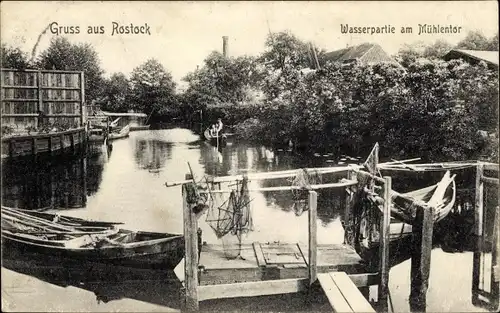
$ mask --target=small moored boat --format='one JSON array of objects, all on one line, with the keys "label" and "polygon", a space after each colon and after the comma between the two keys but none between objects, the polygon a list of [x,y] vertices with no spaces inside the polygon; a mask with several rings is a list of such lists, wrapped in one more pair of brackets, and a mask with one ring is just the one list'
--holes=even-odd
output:
[{"label": "small moored boat", "polygon": [[42,254],[55,258],[78,260],[89,262],[107,263],[140,268],[159,269],[174,269],[184,256],[184,236],[176,234],[136,231],[116,228],[115,223],[105,222],[96,222],[48,213],[35,213],[2,207],[2,229],[1,233],[2,245],[5,249],[15,249],[22,252]]},{"label": "small moored boat", "polygon": [[128,125],[118,130],[120,131],[113,131],[109,133],[108,138],[110,140],[114,140],[124,138],[129,136],[130,130],[130,126]]},{"label": "small moored boat", "polygon": [[210,130],[211,129],[207,128],[204,133],[204,135],[205,139],[209,141],[211,144],[212,145],[216,147],[222,147],[226,146],[227,142],[227,139],[225,135],[224,134],[217,136],[213,136],[210,134]]},{"label": "small moored boat", "polygon": [[[412,234],[412,224],[414,220],[414,208],[412,200],[434,207],[434,223],[438,222],[448,215],[455,203],[456,193],[455,175],[452,176],[448,170],[439,183],[434,185],[402,194],[393,193],[392,199],[390,233],[389,237],[391,242],[401,240]],[[370,249],[379,245],[379,229],[378,225],[370,225],[368,215],[364,213],[361,218],[360,233],[359,241],[364,249]]]}]

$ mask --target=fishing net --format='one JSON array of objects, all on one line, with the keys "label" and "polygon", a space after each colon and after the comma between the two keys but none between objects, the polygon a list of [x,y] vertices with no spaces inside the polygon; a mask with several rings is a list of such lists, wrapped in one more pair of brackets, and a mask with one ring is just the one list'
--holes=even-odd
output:
[{"label": "fishing net", "polygon": [[302,189],[292,189],[292,197],[294,201],[293,208],[297,216],[300,216],[304,211],[308,210],[308,197],[310,186],[315,184],[319,184],[323,181],[321,175],[315,170],[300,169],[295,177],[293,177],[291,186],[295,187],[299,187]]},{"label": "fishing net", "polygon": [[222,240],[225,257],[229,259],[234,258],[241,257],[241,251],[242,235],[253,230],[253,222],[250,204],[250,199],[247,184],[247,179],[243,179],[242,183],[237,183],[237,189],[231,191],[228,198],[224,200],[224,193],[219,193],[215,194],[213,204],[208,211],[206,221],[208,225],[212,228],[218,239]]},{"label": "fishing net", "polygon": [[363,165],[371,174],[375,174],[377,172],[378,158],[378,154],[379,146],[377,142],[372,149],[369,155]]},{"label": "fishing net", "polygon": [[206,223],[212,228],[219,239],[229,234],[235,236],[239,236],[242,234],[253,230],[253,223],[250,205],[251,200],[250,199],[246,180],[243,180],[237,191],[233,189],[226,200],[221,192],[213,195],[215,201],[212,201],[212,205],[207,214]]}]

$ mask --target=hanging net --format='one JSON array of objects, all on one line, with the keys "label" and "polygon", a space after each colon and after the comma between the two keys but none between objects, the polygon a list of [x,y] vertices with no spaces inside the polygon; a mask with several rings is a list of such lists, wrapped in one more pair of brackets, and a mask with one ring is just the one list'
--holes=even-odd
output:
[{"label": "hanging net", "polygon": [[309,171],[305,169],[299,169],[297,174],[292,180],[292,186],[296,187],[300,187],[302,189],[292,189],[292,196],[294,201],[293,208],[296,215],[299,216],[305,211],[308,210],[308,196],[309,190],[311,185],[318,184],[322,182],[322,178],[320,174],[315,170],[313,171]]},{"label": "hanging net", "polygon": [[241,257],[241,251],[242,235],[253,230],[253,223],[250,205],[250,199],[247,184],[247,179],[243,179],[242,183],[237,183],[237,190],[232,190],[227,199],[224,199],[224,193],[218,193],[214,195],[214,200],[208,211],[206,221],[216,234],[217,238],[222,240],[225,255],[227,259]]},{"label": "hanging net", "polygon": [[376,143],[366,160],[363,165],[367,171],[373,175],[379,174],[378,173],[378,167],[377,169],[378,163],[378,155],[379,147],[378,143]]},{"label": "hanging net", "polygon": [[223,194],[221,193],[214,194],[212,204],[208,211],[206,221],[208,225],[212,228],[219,239],[227,235],[239,236],[252,230],[253,230],[253,224],[250,207],[250,199],[246,180],[243,180],[238,191],[234,190],[230,193],[229,198],[225,199]]}]

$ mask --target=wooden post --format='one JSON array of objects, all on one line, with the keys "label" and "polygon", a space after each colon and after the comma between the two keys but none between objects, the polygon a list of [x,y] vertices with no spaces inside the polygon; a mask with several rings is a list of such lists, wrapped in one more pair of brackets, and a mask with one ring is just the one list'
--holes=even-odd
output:
[{"label": "wooden post", "polygon": [[[42,87],[43,79],[43,75],[41,71],[38,71],[37,74],[37,78],[38,96],[37,109],[37,113],[42,110],[43,104],[43,92]],[[36,118],[35,125],[36,128],[40,127],[43,125],[39,125],[38,122],[38,118]]]},{"label": "wooden post", "polygon": [[[83,206],[86,206],[87,201],[86,196],[87,198],[87,160],[85,155],[82,159],[82,187],[83,191],[82,192]],[[73,136],[70,137],[73,138]]]},{"label": "wooden post", "polygon": [[477,167],[476,176],[475,199],[475,226],[476,244],[476,248],[482,251],[482,242],[484,218],[484,211],[483,207],[484,197],[484,184],[482,180],[483,175],[484,165],[480,163]]},{"label": "wooden post", "polygon": [[317,215],[317,192],[313,191],[309,191],[309,208],[308,217],[309,225],[308,229],[309,231],[308,264],[308,270],[309,284],[312,285],[316,281],[317,277],[317,225],[316,221]]},{"label": "wooden post", "polygon": [[384,177],[383,195],[384,199],[383,210],[383,216],[381,220],[380,229],[379,263],[380,273],[380,282],[378,288],[378,301],[385,307],[387,303],[389,276],[389,272],[390,268],[389,265],[390,223],[390,209],[392,205],[391,197],[392,183],[392,177]]},{"label": "wooden post", "polygon": [[199,311],[198,292],[198,252],[197,223],[197,219],[191,208],[192,204],[188,203],[187,192],[188,184],[184,184],[182,188],[183,204],[184,233],[185,243],[185,255],[184,259],[185,263],[185,304],[184,308],[188,311]]},{"label": "wooden post", "polygon": [[478,299],[478,295],[481,271],[481,256],[482,248],[484,215],[483,206],[484,186],[482,180],[484,165],[482,164],[478,164],[476,170],[475,200],[475,206],[474,210],[475,218],[474,228],[475,242],[475,247],[473,255],[473,262],[472,285],[472,302],[473,304],[477,303]]},{"label": "wooden post", "polygon": [[500,208],[498,205],[495,209],[495,213],[494,228],[492,250],[492,256],[491,279],[491,287],[492,303],[493,311],[500,311],[500,212]]},{"label": "wooden post", "polygon": [[85,123],[84,115],[85,97],[85,87],[84,72],[81,72],[80,77],[80,127],[82,127]]},{"label": "wooden post", "polygon": [[[350,187],[347,187],[346,190],[345,206],[344,215],[344,222],[346,226],[350,220],[351,204],[352,197],[349,193],[348,191]],[[353,172],[350,170],[348,170],[347,173],[347,180],[352,180]]]},{"label": "wooden post", "polygon": [[428,282],[430,274],[430,268],[434,219],[434,213],[435,209],[433,207],[419,206],[417,208],[415,221],[412,226],[412,239],[411,272],[411,289],[409,303],[410,301],[410,311],[416,311],[425,312],[426,308],[426,295],[428,287]]}]

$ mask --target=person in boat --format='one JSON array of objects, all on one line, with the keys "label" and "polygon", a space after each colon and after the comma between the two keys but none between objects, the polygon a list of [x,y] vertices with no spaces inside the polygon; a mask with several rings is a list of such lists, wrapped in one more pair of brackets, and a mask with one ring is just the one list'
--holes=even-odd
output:
[{"label": "person in boat", "polygon": [[221,118],[218,118],[217,123],[215,124],[216,126],[217,134],[221,132],[223,127],[223,122],[222,124]]},{"label": "person in boat", "polygon": [[210,134],[212,137],[216,137],[217,135],[217,128],[216,124],[213,124],[210,128]]}]

